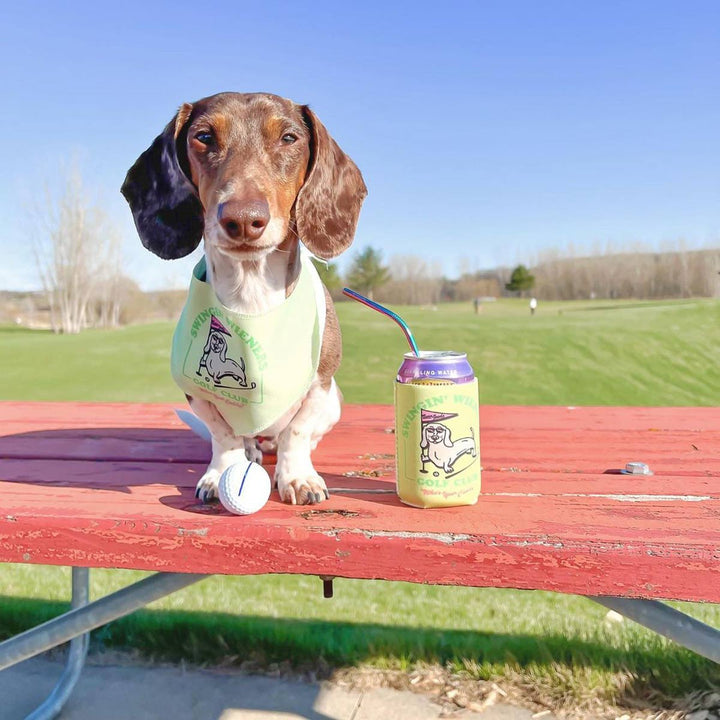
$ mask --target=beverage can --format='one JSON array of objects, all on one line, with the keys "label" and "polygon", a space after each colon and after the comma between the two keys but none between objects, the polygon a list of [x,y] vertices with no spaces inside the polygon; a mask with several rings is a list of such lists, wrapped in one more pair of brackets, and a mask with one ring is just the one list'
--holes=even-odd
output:
[{"label": "beverage can", "polygon": [[397,381],[403,384],[462,384],[470,382],[475,378],[474,372],[468,361],[465,353],[449,351],[420,351],[418,356],[411,352],[405,354],[403,362],[398,370]]},{"label": "beverage can", "polygon": [[395,382],[396,486],[400,500],[409,505],[425,508],[476,504],[481,486],[481,470],[479,446],[479,417],[478,384],[465,353],[446,351],[422,351],[418,354],[406,353]]}]

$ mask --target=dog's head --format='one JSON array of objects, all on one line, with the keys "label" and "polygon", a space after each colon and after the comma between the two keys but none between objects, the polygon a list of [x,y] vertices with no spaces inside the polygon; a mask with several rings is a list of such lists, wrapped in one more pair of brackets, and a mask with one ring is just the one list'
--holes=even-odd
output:
[{"label": "dog's head", "polygon": [[216,332],[212,332],[209,338],[210,351],[220,356],[221,360],[225,360],[227,349],[227,344],[224,337]]},{"label": "dog's head", "polygon": [[437,423],[428,423],[423,428],[422,433],[421,448],[426,448],[430,445],[435,445],[442,444],[446,447],[452,447],[451,434],[449,429],[444,425]]},{"label": "dog's head", "polygon": [[257,258],[273,250],[296,233],[312,253],[327,259],[342,253],[352,242],[362,202],[367,193],[360,171],[331,137],[311,109],[273,95],[224,93],[182,106],[175,117],[129,170],[121,191],[129,202],[142,243],[152,252],[166,259],[180,258],[195,250],[202,237],[216,250],[239,260]]},{"label": "dog's head", "polygon": [[215,330],[209,334],[203,352],[203,354],[211,353],[219,357],[222,362],[225,362],[227,353],[227,342],[223,336]]}]

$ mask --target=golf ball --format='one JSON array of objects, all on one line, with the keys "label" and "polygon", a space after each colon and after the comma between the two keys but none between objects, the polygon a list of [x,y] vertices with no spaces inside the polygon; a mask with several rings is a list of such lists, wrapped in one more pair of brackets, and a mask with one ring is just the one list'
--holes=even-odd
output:
[{"label": "golf ball", "polygon": [[254,513],[261,509],[266,503],[269,497],[271,489],[271,484],[269,476],[265,469],[255,462],[246,461],[233,464],[224,471],[219,480],[218,491],[220,502],[229,512],[240,515],[246,515]]}]

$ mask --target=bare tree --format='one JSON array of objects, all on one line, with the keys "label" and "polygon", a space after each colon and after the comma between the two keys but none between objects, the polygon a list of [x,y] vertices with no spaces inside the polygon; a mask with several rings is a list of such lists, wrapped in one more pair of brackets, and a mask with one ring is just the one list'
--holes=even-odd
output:
[{"label": "bare tree", "polygon": [[439,302],[442,283],[442,269],[439,263],[429,263],[421,257],[414,255],[395,255],[390,260],[389,267],[391,279],[378,289],[377,296],[381,301],[400,304],[434,304]]},{"label": "bare tree", "polygon": [[541,254],[533,271],[537,276],[538,297],[563,300],[593,298],[684,298],[716,295],[718,291],[717,265],[720,260],[720,250],[687,250],[681,240],[672,251],[652,252],[638,244],[629,251],[589,257],[563,256],[554,251],[546,251]]},{"label": "bare tree", "polygon": [[101,282],[92,300],[93,320],[92,324],[106,328],[113,328],[132,321],[142,316],[144,303],[142,291],[133,279],[116,271],[107,273],[106,281]]},{"label": "bare tree", "polygon": [[121,243],[120,235],[112,228],[107,228],[102,251],[105,257],[99,258],[101,265],[98,270],[98,276],[91,297],[91,302],[94,312],[94,324],[104,327],[118,327],[123,321],[123,313],[135,297],[141,294],[141,290],[135,281],[122,272]]},{"label": "bare tree", "polygon": [[[38,271],[50,304],[52,325],[55,332],[77,333],[92,323],[90,307],[95,298],[112,296],[116,276],[120,273],[119,254],[119,237],[109,225],[108,219],[99,207],[92,205],[84,189],[79,171],[75,169],[66,174],[61,191],[56,196],[47,188],[45,205],[32,211],[33,243]],[[114,316],[115,310],[106,310],[104,314]]]}]

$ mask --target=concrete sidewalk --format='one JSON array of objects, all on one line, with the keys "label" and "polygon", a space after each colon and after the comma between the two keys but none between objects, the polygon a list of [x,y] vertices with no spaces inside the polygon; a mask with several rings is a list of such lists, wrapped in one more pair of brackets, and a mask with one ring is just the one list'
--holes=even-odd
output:
[{"label": "concrete sidewalk", "polygon": [[[87,665],[59,720],[125,720],[129,718],[145,720],[429,720],[441,717],[441,708],[426,697],[409,692],[382,688],[360,691],[348,690],[325,682],[312,684],[211,670],[188,670],[178,667],[107,665]],[[47,696],[62,671],[61,663],[44,659],[33,659],[0,672],[0,714],[3,720],[22,720]],[[466,711],[453,716],[465,720],[529,720],[533,715],[529,711],[507,705],[495,705],[480,713]],[[549,715],[542,720],[553,720]]]}]

